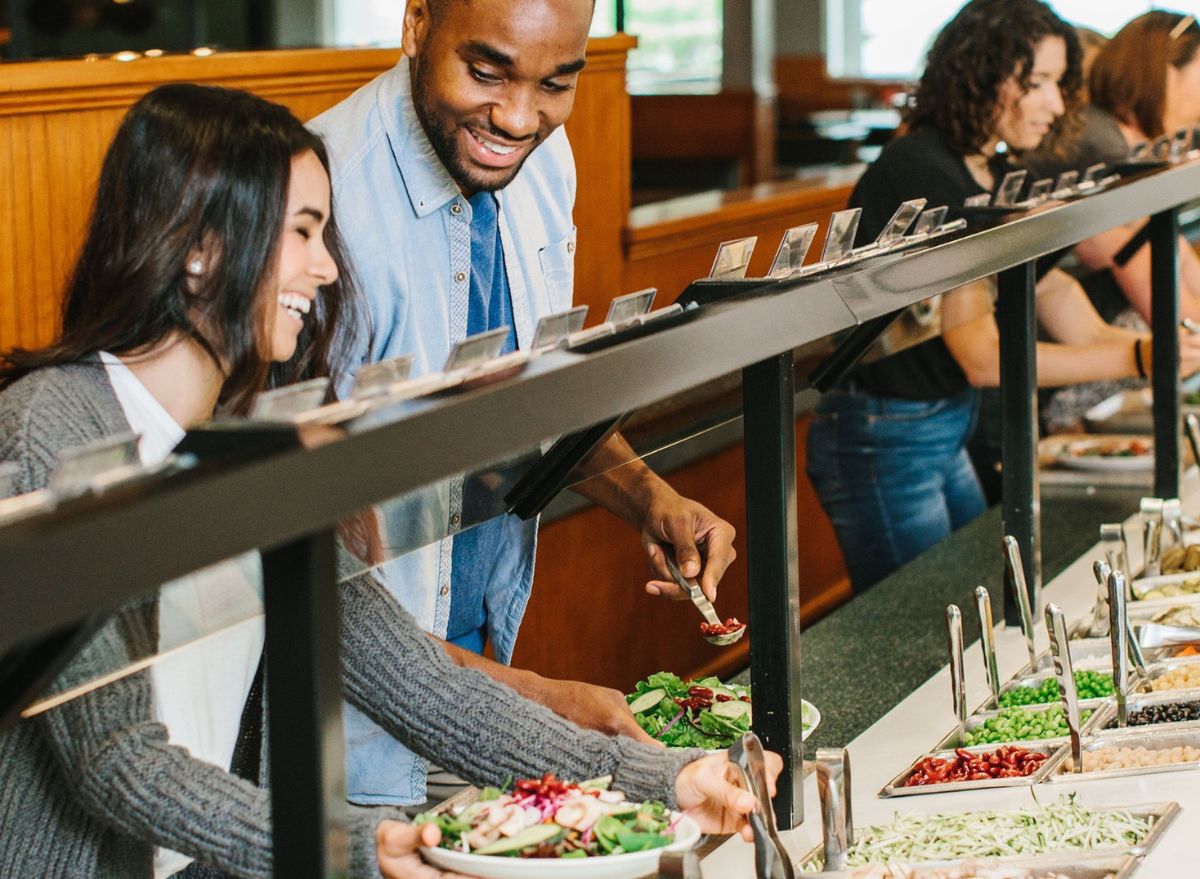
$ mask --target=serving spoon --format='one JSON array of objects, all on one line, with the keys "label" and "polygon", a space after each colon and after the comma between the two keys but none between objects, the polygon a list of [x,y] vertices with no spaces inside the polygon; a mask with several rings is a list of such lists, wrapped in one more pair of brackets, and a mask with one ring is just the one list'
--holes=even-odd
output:
[{"label": "serving spoon", "polygon": [[[684,577],[670,549],[665,547],[663,554],[670,572],[674,580],[687,595],[709,624],[719,626],[724,624],[716,613],[711,602],[704,594],[695,580]],[[735,643],[746,633],[747,626],[743,624],[739,629],[724,634],[702,635],[708,642],[718,646],[725,646]]]}]

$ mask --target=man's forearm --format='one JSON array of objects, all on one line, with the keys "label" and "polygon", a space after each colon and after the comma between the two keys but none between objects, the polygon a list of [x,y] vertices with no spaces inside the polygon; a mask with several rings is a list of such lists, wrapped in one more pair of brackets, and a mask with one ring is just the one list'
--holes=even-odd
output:
[{"label": "man's forearm", "polygon": [[429,636],[439,643],[454,663],[460,667],[469,668],[482,672],[494,680],[507,686],[519,694],[534,701],[542,702],[545,695],[541,676],[529,671],[515,668],[495,661],[446,641]]},{"label": "man's forearm", "polygon": [[590,477],[572,488],[575,492],[618,516],[635,527],[640,527],[650,496],[654,493],[668,487],[637,455],[621,434],[615,433],[582,465],[582,471]]}]

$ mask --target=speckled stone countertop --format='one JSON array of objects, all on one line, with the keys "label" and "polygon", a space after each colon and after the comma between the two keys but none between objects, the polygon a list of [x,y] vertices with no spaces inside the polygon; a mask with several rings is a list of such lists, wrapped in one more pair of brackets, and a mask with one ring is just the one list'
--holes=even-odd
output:
[{"label": "speckled stone countertop", "polygon": [[[1003,620],[1001,532],[1000,507],[996,507],[869,590],[802,631],[802,695],[820,709],[823,722],[806,743],[806,755],[821,747],[840,747],[853,740],[947,663],[945,607],[954,602],[963,610],[965,645],[980,637],[973,592],[978,584],[989,587],[997,627]],[[1048,582],[1096,542],[1100,523],[1121,521],[1137,508],[1138,499],[1146,491],[1107,489],[1093,494],[1042,492],[1042,582]],[[965,674],[983,676],[978,650],[968,652]],[[953,724],[949,693],[945,694],[947,730]],[[748,683],[748,670],[736,679]]]}]

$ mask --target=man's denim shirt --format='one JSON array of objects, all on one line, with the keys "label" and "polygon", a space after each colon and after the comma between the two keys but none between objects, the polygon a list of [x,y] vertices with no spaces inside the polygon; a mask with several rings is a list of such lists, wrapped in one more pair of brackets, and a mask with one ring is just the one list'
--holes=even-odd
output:
[{"label": "man's denim shirt", "polygon": [[[441,369],[452,345],[466,336],[469,285],[471,207],[434,152],[414,112],[407,58],[400,63],[312,122],[310,127],[323,136],[330,151],[335,212],[359,284],[368,299],[373,337],[370,352],[364,344],[356,365],[411,354],[414,376]],[[575,193],[574,161],[564,131],[559,129],[531,153],[517,177],[497,195],[501,236],[519,348],[529,346],[538,318],[571,307],[576,236],[571,216]],[[424,800],[426,765],[355,708],[347,705],[345,717],[348,752],[348,796],[353,802],[411,804]],[[507,534],[486,599],[490,642],[499,661],[509,662],[532,583],[537,524],[505,516]],[[389,590],[429,633],[445,637],[451,602],[452,538],[440,539],[391,561],[380,570]],[[407,546],[457,530],[461,519],[462,479],[453,479],[388,508],[388,534],[407,532]],[[398,448],[394,459],[373,463],[380,467],[404,465],[404,450]],[[464,430],[486,429],[486,425],[463,425]]]}]

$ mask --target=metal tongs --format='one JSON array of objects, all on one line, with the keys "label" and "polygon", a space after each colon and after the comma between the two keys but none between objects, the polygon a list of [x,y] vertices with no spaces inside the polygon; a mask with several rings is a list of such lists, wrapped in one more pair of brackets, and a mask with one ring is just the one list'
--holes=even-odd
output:
[{"label": "metal tongs", "polygon": [[1109,590],[1108,595],[1110,610],[1110,640],[1114,687],[1117,709],[1117,726],[1123,730],[1128,724],[1128,652],[1129,628],[1126,604],[1126,583],[1122,573],[1114,571],[1109,574],[1108,581]]},{"label": "metal tongs", "polygon": [[[709,624],[721,626],[723,621],[717,615],[711,602],[704,594],[695,580],[684,577],[670,547],[663,547],[663,554],[673,579],[684,591]],[[740,629],[724,634],[702,636],[710,643],[720,646],[726,646],[739,640],[746,633],[747,627],[744,623]]]},{"label": "metal tongs", "polygon": [[991,695],[991,703],[999,709],[999,702],[1001,683],[999,678],[992,610],[989,592],[986,587],[980,586],[975,589],[975,594],[981,629],[981,647],[987,681]]},{"label": "metal tongs", "polygon": [[966,699],[963,653],[963,633],[961,612],[958,606],[951,604],[946,608],[947,643],[950,661],[950,673],[953,709],[958,729],[957,747],[961,745],[965,736],[968,711]]},{"label": "metal tongs", "polygon": [[1166,646],[1192,645],[1200,644],[1200,627],[1169,625],[1154,623],[1145,623],[1138,627],[1137,631],[1138,635],[1137,639],[1142,647],[1151,648]]},{"label": "metal tongs", "polygon": [[1070,745],[1075,774],[1083,771],[1081,725],[1079,703],[1072,661],[1070,655],[1066,623],[1062,609],[1056,603],[1048,603],[1045,609],[1045,619],[1049,638],[1055,673],[1059,684],[1070,740]]},{"label": "metal tongs", "polygon": [[1020,614],[1021,627],[1026,643],[1031,673],[1036,673],[1038,669],[1038,657],[1035,647],[1030,593],[1026,580],[1019,545],[1014,536],[1006,535],[1003,540],[1006,564]]},{"label": "metal tongs", "polygon": [[1161,562],[1163,515],[1163,499],[1146,497],[1140,500],[1140,513],[1143,529],[1143,577],[1157,576],[1161,574]]},{"label": "metal tongs", "polygon": [[[1091,637],[1110,637],[1112,616],[1109,599],[1109,577],[1114,571],[1106,562],[1096,561],[1093,565],[1093,572],[1099,586],[1099,591],[1094,612],[1093,621],[1087,633]],[[1144,677],[1147,673],[1145,655],[1126,612],[1125,617],[1126,638],[1129,657],[1133,662],[1138,673]]]},{"label": "metal tongs", "polygon": [[847,854],[854,841],[851,794],[850,758],[847,749],[818,749],[816,756],[816,769],[822,816],[824,872],[845,870]]},{"label": "metal tongs", "polygon": [[790,857],[779,838],[766,775],[764,753],[760,740],[753,732],[746,732],[729,748],[729,758],[739,769],[744,787],[758,800],[758,809],[748,817],[754,832],[756,873],[757,879],[794,879],[794,870]]}]

